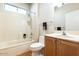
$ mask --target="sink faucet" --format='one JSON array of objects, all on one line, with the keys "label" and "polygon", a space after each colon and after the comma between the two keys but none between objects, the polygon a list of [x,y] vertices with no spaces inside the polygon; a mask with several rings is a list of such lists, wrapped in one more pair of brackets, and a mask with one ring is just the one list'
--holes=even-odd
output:
[{"label": "sink faucet", "polygon": [[66,35],[65,31],[65,27],[62,27],[63,29],[62,35]]}]

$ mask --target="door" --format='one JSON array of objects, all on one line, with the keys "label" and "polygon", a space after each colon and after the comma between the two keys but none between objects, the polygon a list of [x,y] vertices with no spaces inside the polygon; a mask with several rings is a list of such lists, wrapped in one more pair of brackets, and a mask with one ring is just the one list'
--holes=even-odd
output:
[{"label": "door", "polygon": [[57,43],[57,55],[60,56],[79,56],[79,43],[74,42],[70,41],[62,40],[58,40]]},{"label": "door", "polygon": [[56,39],[55,39],[51,37],[46,36],[45,39],[45,44],[44,55],[47,56],[55,56],[56,54]]}]

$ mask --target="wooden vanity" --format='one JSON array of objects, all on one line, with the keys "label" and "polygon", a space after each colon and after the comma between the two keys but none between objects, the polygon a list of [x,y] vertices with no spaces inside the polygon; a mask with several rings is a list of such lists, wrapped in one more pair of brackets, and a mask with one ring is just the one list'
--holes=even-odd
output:
[{"label": "wooden vanity", "polygon": [[45,47],[43,51],[44,56],[79,56],[79,38],[74,39],[76,38],[68,38],[60,36],[56,36],[51,34],[50,35],[46,35],[45,38]]}]

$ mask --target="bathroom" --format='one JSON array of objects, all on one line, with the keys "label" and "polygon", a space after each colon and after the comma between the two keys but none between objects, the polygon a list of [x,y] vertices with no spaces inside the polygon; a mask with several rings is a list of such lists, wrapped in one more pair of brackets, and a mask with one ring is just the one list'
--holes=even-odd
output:
[{"label": "bathroom", "polygon": [[[72,39],[68,36],[67,41],[68,39],[71,39],[71,41],[75,41],[75,40],[72,40],[74,37],[75,36],[75,39],[77,37],[77,41],[78,41],[78,39],[79,37],[78,36],[79,35],[79,28],[78,27],[79,27],[79,25],[78,25],[79,23],[78,23],[79,3],[59,3],[59,4],[55,4],[55,3],[0,3],[0,56],[57,56],[57,55],[54,55],[50,52],[51,50],[50,48],[49,49],[46,47],[47,46],[47,43],[45,42],[46,38],[50,38],[48,36],[50,36],[53,37],[54,36],[61,39],[62,40],[64,38],[66,39],[67,36],[65,36],[70,34],[75,35],[72,37]],[[48,45],[50,45],[52,43],[53,43],[48,41]],[[34,46],[36,49],[33,50]],[[75,53],[75,54],[72,55],[74,55],[77,54],[75,52],[72,52]],[[77,42],[79,47],[79,42]],[[43,43],[43,45],[40,44],[40,43]],[[73,20],[76,19],[76,21]],[[71,53],[68,54],[70,55]],[[74,16],[75,14],[76,16]],[[69,21],[69,19],[71,20]],[[76,24],[74,24],[75,22]],[[55,41],[57,41],[56,39]],[[46,51],[48,51],[47,53]],[[48,52],[50,52],[49,54]],[[56,49],[57,47],[55,49],[58,50]],[[46,52],[46,55],[45,52]],[[73,21],[71,22],[71,21]],[[62,36],[62,35],[64,35]],[[51,39],[53,39],[51,38]],[[49,44],[49,43],[51,43]],[[40,46],[38,47],[38,46]],[[73,16],[74,16],[74,17]],[[73,17],[73,18],[72,17]],[[60,34],[61,34],[61,35]],[[56,36],[55,35],[56,35]],[[58,36],[58,37],[57,36]],[[51,40],[50,40],[51,41]],[[35,44],[35,45],[34,44]],[[75,45],[75,44],[74,44]],[[45,45],[46,45],[46,46]],[[51,46],[52,46],[52,45]],[[37,47],[37,48],[36,47]],[[53,48],[52,49],[53,49]],[[74,49],[74,48],[73,48]],[[79,48],[78,48],[79,49]],[[75,49],[76,50],[76,49]],[[50,50],[50,51],[49,50]],[[55,53],[56,54],[56,53]],[[79,54],[78,55],[79,55]]]},{"label": "bathroom", "polygon": [[[45,3],[43,4],[43,3],[40,3],[40,4],[37,3],[0,3],[0,23],[1,25],[0,25],[0,29],[1,31],[0,31],[0,42],[1,44],[0,44],[0,55],[18,55],[19,52],[21,52],[21,51],[28,51],[29,50],[29,46],[31,43],[38,41],[39,35],[41,36],[44,35],[45,32],[44,33],[40,33],[43,32],[43,27],[42,27],[42,24],[43,22],[48,22],[50,27],[49,28],[49,30],[46,31],[48,33],[52,32],[53,30],[49,31],[50,29],[52,29],[51,25],[52,26],[52,23],[53,21],[52,21],[53,16],[52,15],[54,15],[51,13],[52,11],[51,7],[52,7],[52,4]],[[47,8],[48,5],[48,10],[45,11],[45,10],[43,10],[42,8]],[[50,16],[47,15],[46,14],[45,12],[49,13],[50,14]],[[40,9],[39,12],[41,12],[38,14],[38,9]],[[43,13],[45,16],[43,17]],[[39,8],[38,8],[38,5],[39,5]],[[38,15],[41,15],[38,17]],[[50,17],[51,19],[49,19]],[[41,20],[43,20],[42,22]],[[49,12],[46,11],[49,11]],[[41,17],[39,18],[39,17]],[[39,19],[37,20],[37,19]],[[39,25],[41,25],[39,26]],[[51,11],[50,11],[51,10]],[[44,13],[45,13],[45,14]],[[41,21],[41,22],[40,21]],[[13,51],[14,50],[14,51]]]}]

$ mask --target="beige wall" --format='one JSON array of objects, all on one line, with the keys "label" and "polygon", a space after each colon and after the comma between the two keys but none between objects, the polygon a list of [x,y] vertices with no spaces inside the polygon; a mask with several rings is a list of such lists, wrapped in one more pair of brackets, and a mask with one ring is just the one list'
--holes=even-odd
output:
[{"label": "beige wall", "polygon": [[1,10],[0,8],[1,12],[0,10],[1,14],[0,12],[0,20],[2,25],[0,26],[1,30],[2,35],[1,33],[0,36],[1,34],[1,39],[3,39],[7,41],[7,40],[22,39],[22,34],[25,33],[26,33],[29,38],[30,33],[31,35],[31,30],[28,24],[27,23],[27,22],[29,19],[30,18],[32,23],[32,38],[35,40],[37,40],[39,36],[39,31],[41,36],[42,35],[44,31],[43,30],[42,26],[42,22],[45,21],[48,23],[48,31],[47,29],[46,33],[52,33],[54,30],[54,22],[53,24],[54,16],[54,9],[52,4],[45,3],[41,3],[37,4],[38,3],[32,4],[30,4],[30,8],[29,7],[29,5],[27,4],[13,4],[12,2],[12,5],[16,5],[16,6],[24,8],[28,10],[29,10],[29,8],[31,12],[31,18],[29,16],[25,15],[27,16],[20,14],[12,12],[4,11],[3,12],[3,8],[4,4],[0,4],[1,8],[0,6]]},{"label": "beige wall", "polygon": [[[39,27],[40,31],[40,35],[43,35],[45,33],[50,33],[54,32],[54,21],[53,23],[54,19],[54,7],[52,3],[40,3],[39,6],[38,12],[39,10],[38,15],[39,13],[39,22],[40,20],[39,24],[40,28]],[[42,24],[43,26],[43,22],[47,22],[47,30],[45,30],[47,31],[43,30],[43,28]]]},{"label": "beige wall", "polygon": [[[31,7],[31,12],[34,12],[31,14],[32,20],[32,29],[33,39],[36,39],[36,41],[39,37],[39,35],[42,35],[46,33],[52,33],[54,30],[54,26],[53,22],[54,18],[53,19],[54,15],[54,8],[52,4],[44,3],[39,3],[37,4],[32,4]],[[45,20],[48,24],[48,30],[46,31],[43,30],[42,24]],[[33,15],[33,13],[34,13],[34,14]]]},{"label": "beige wall", "polygon": [[[27,38],[30,38],[30,34],[31,30],[30,26],[27,24],[27,20],[29,20],[29,19],[28,15],[24,15],[19,13],[7,11],[5,11],[3,5],[4,7],[4,4],[0,4],[1,9],[0,10],[0,40],[1,42],[4,41],[16,40],[23,39],[23,34],[25,33],[27,36]],[[29,10],[29,8],[27,7],[29,7],[27,3],[25,7],[24,3],[23,5],[21,4],[15,4],[17,5],[21,6],[19,5],[23,6]]]},{"label": "beige wall", "polygon": [[34,5],[33,3],[30,7],[31,14],[30,12],[31,16],[32,26],[32,39],[36,40],[37,42],[38,39],[39,31],[39,27],[38,23],[39,25],[38,13],[38,4],[36,2]]}]

